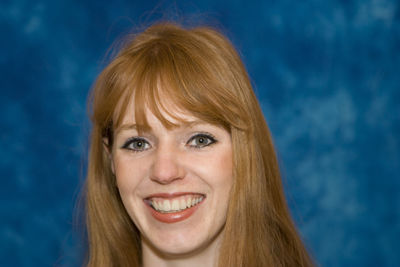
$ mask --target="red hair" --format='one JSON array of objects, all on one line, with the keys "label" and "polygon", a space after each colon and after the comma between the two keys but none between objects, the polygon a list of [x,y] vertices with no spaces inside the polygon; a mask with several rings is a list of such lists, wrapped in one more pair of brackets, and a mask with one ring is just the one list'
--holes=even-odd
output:
[{"label": "red hair", "polygon": [[234,169],[234,182],[231,194],[223,240],[219,255],[219,266],[313,266],[312,262],[296,230],[285,201],[277,160],[270,133],[242,62],[230,42],[221,34],[213,29],[202,27],[190,29],[185,29],[174,24],[166,23],[153,25],[141,33],[128,40],[117,56],[100,74],[92,91],[91,103],[93,124],[87,181],[87,223],[89,238],[89,257],[88,266],[140,266],[141,262],[140,234],[127,213],[121,201],[110,166],[109,158],[103,142],[104,138],[108,139],[108,145],[112,146],[113,132],[120,124],[130,101],[134,101],[136,122],[141,125],[147,125],[144,109],[149,108],[167,128],[173,125],[161,115],[160,109],[177,119],[174,114],[164,107],[167,102],[209,123],[220,125],[229,131],[232,137]]}]

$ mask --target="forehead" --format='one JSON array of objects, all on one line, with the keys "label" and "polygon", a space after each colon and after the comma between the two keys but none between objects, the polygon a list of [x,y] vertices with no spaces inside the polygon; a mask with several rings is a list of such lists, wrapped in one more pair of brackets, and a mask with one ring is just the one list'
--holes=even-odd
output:
[{"label": "forehead", "polygon": [[231,125],[224,119],[223,113],[218,106],[216,106],[213,100],[209,100],[203,93],[208,90],[196,90],[204,92],[197,93],[193,96],[179,86],[174,86],[167,82],[159,82],[151,84],[141,83],[136,84],[132,90],[126,90],[127,94],[120,98],[119,105],[114,109],[113,124],[113,128],[117,129],[123,124],[135,124],[138,131],[145,131],[150,130],[151,126],[149,122],[159,121],[166,129],[176,128],[183,125],[186,126],[195,122],[207,123],[224,128],[229,131]]},{"label": "forehead", "polygon": [[141,111],[138,115],[136,112],[137,108],[136,108],[134,99],[131,99],[128,104],[125,111],[122,115],[122,119],[121,124],[117,128],[125,127],[123,125],[135,125],[135,128],[146,130],[156,124],[161,123],[164,127],[168,128],[172,128],[182,126],[189,126],[200,123],[205,123],[205,122],[188,111],[178,107],[178,106],[170,102],[164,103],[155,107],[150,107],[147,104],[141,103]]},{"label": "forehead", "polygon": [[[191,124],[189,123],[200,121],[200,119],[191,114],[189,111],[184,111],[173,106],[170,106],[168,109],[169,110],[159,109],[159,112],[163,119],[173,124]],[[136,117],[134,105],[129,105],[127,109],[124,115],[123,114],[122,124],[131,123],[136,123]],[[147,106],[144,106],[144,113],[146,121],[150,123],[155,121],[160,120],[156,114],[154,114],[154,111]]]}]

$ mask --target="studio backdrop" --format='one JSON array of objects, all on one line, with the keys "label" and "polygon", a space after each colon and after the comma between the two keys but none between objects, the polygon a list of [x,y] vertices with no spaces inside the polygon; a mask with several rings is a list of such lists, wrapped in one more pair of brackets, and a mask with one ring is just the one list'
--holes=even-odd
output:
[{"label": "studio backdrop", "polygon": [[239,52],[247,68],[272,133],[278,153],[285,190],[292,215],[307,246],[320,266],[400,266],[399,240],[400,231],[400,2],[395,0],[253,1],[194,0],[184,1],[86,1],[14,0],[0,2],[1,55],[0,60],[1,89],[0,106],[0,171],[1,177],[0,266],[79,266],[84,256],[85,242],[82,220],[75,216],[81,209],[79,198],[85,176],[90,125],[86,105],[89,91],[96,77],[108,61],[115,40],[154,21],[173,20],[188,25],[207,25],[217,28],[229,37]]}]

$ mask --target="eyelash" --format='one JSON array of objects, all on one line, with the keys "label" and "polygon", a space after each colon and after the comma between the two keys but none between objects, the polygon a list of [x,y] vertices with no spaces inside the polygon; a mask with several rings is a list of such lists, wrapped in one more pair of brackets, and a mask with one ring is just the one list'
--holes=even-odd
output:
[{"label": "eyelash", "polygon": [[[216,138],[212,135],[208,133],[198,133],[189,138],[189,139],[186,144],[187,145],[192,148],[196,149],[200,149],[214,144],[218,142],[217,141]],[[149,148],[140,149],[130,148],[130,146],[136,142],[141,142],[144,146],[145,147],[150,145],[148,141],[146,139],[139,137],[131,137],[133,138],[129,138],[123,145],[122,148],[125,149],[130,150],[134,152],[142,152],[149,149]],[[192,142],[197,138],[202,138],[206,139],[207,144],[201,145],[197,145],[199,144],[193,145],[188,145]]]},{"label": "eyelash", "polygon": [[131,137],[133,138],[129,138],[123,145],[122,148],[125,149],[130,150],[134,152],[141,152],[147,150],[148,148],[143,149],[139,149],[131,148],[130,146],[136,142],[141,142],[144,146],[149,145],[148,141],[143,138],[137,137]]},{"label": "eyelash", "polygon": [[204,138],[209,141],[208,142],[208,143],[204,145],[196,145],[190,146],[196,149],[201,149],[201,148],[209,146],[215,144],[217,141],[214,136],[208,133],[197,133],[188,140],[187,144],[191,143],[193,141],[197,138]]}]

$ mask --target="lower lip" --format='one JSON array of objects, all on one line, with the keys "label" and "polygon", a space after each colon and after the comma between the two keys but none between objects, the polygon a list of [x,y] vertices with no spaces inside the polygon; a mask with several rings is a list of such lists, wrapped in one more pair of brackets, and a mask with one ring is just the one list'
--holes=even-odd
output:
[{"label": "lower lip", "polygon": [[161,213],[152,208],[151,206],[147,205],[147,206],[150,210],[152,216],[157,220],[164,223],[174,223],[182,221],[188,219],[197,210],[199,206],[203,203],[204,199],[203,200],[203,201],[192,207],[186,209],[182,211],[170,213]]}]

